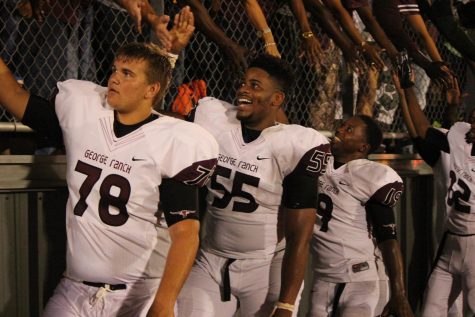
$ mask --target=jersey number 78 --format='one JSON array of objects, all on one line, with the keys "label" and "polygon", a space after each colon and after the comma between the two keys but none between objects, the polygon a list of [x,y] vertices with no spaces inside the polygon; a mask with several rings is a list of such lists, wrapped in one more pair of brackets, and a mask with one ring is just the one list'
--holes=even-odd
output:
[{"label": "jersey number 78", "polygon": [[[105,224],[112,226],[121,226],[127,221],[129,216],[126,205],[130,197],[131,191],[131,187],[129,181],[122,176],[115,174],[110,174],[104,178],[99,188],[100,198],[98,206],[97,206],[100,218]],[[78,216],[82,217],[88,206],[86,200],[93,188],[100,178],[102,171],[102,169],[79,160],[74,170],[87,176],[86,177],[79,190],[80,198],[74,208],[74,214]],[[119,194],[115,196],[111,194],[111,189],[113,186],[119,188]],[[110,206],[117,208],[118,213],[114,214],[110,213]]]}]

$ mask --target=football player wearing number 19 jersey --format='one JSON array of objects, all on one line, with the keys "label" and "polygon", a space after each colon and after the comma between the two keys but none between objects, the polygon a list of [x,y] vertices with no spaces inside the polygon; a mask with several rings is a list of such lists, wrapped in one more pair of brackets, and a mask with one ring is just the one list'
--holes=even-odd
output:
[{"label": "football player wearing number 19 jersey", "polygon": [[[131,43],[120,49],[114,62],[114,69],[106,88],[87,81],[69,80],[58,84],[59,91],[53,103],[20,89],[4,62],[0,60],[0,103],[27,125],[54,138],[63,136],[67,158],[67,180],[69,196],[66,208],[67,244],[67,265],[64,276],[42,314],[49,317],[108,316],[174,317],[174,304],[193,262],[197,250],[199,225],[196,209],[197,188],[205,184],[216,164],[218,145],[210,134],[197,125],[161,115],[152,110],[153,102],[163,96],[171,76],[172,67],[166,54],[153,44]],[[170,246],[160,227],[159,203],[169,228]]]},{"label": "football player wearing number 19 jersey", "polygon": [[410,115],[419,136],[439,149],[450,154],[449,186],[447,193],[447,217],[446,232],[440,244],[435,266],[430,276],[423,304],[422,317],[437,316],[447,316],[448,308],[451,307],[458,294],[462,291],[464,304],[463,311],[463,316],[473,316],[475,312],[475,210],[475,123],[456,122],[446,134],[436,129],[430,127],[429,123],[423,112],[421,111],[412,89],[404,89]]},{"label": "football player wearing number 19 jersey", "polygon": [[311,250],[313,257],[313,281],[310,317],[338,316],[343,317],[372,317],[382,312],[375,312],[380,298],[380,280],[378,271],[385,269],[376,267],[381,263],[377,258],[380,250],[389,275],[391,295],[387,308],[398,317],[413,316],[405,295],[402,261],[399,246],[396,240],[396,226],[392,207],[398,201],[403,189],[402,180],[393,169],[385,165],[368,160],[367,155],[377,149],[382,139],[382,134],[376,123],[369,116],[359,115],[346,120],[337,130],[331,144],[331,151],[333,155],[328,162],[326,173],[319,179],[318,194],[318,214],[311,243]]},{"label": "football player wearing number 19 jersey", "polygon": [[[229,317],[234,315],[239,301],[240,316],[291,316],[297,313],[294,305],[303,280],[308,254],[308,247],[315,215],[317,177],[324,172],[329,155],[329,144],[326,138],[315,130],[296,125],[276,124],[276,115],[292,82],[291,70],[282,60],[266,55],[262,55],[250,63],[237,94],[236,106],[213,98],[201,99],[194,113],[194,121],[209,131],[219,143],[218,165],[208,186],[207,211],[205,218],[205,235],[203,243],[189,277],[178,299],[178,317],[212,316]],[[283,219],[283,233],[287,244],[284,251],[279,247],[278,222],[279,211]],[[284,253],[282,264],[277,260]]]}]

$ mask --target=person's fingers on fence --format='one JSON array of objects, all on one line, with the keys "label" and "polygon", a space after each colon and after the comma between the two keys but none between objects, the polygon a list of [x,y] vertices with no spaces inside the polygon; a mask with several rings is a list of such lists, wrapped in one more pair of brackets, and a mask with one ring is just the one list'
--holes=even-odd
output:
[{"label": "person's fingers on fence", "polygon": [[141,35],[142,31],[142,8],[144,5],[144,1],[146,0],[120,0],[119,3],[129,14],[130,16],[133,20],[136,26],[137,30]]},{"label": "person's fingers on fence", "polygon": [[33,13],[33,16],[38,23],[43,23],[44,21],[45,16],[45,12],[47,5],[49,8],[49,1],[45,0],[30,0],[31,5]]},{"label": "person's fingers on fence", "polygon": [[362,60],[358,50],[356,46],[355,46],[350,49],[344,50],[342,50],[343,56],[349,68],[353,71],[359,74],[359,73],[363,72],[366,67],[366,66],[363,60]]},{"label": "person's fingers on fence", "polygon": [[394,84],[395,88],[399,95],[403,95],[404,93],[404,91],[401,86],[398,74],[397,73],[395,70],[392,70],[391,73],[391,77]]},{"label": "person's fingers on fence", "polygon": [[247,63],[246,59],[249,51],[245,48],[233,43],[221,46],[224,57],[228,64],[229,70],[234,74],[243,73],[247,67]]},{"label": "person's fingers on fence", "polygon": [[302,41],[303,46],[303,50],[305,53],[305,55],[309,64],[314,65],[318,64],[319,61],[323,55],[323,52],[320,45],[319,41],[313,36],[309,38],[304,38]]},{"label": "person's fingers on fence", "polygon": [[462,102],[463,97],[461,94],[460,87],[459,89],[458,81],[456,76],[451,76],[450,81],[450,85],[446,90],[446,100],[449,105],[460,105]]},{"label": "person's fingers on fence", "polygon": [[365,44],[367,45],[362,46],[363,53],[365,56],[369,61],[369,66],[374,67],[378,70],[381,71],[384,67],[385,66],[384,62],[381,57],[380,50],[379,50],[374,46],[370,44]]},{"label": "person's fingers on fence", "polygon": [[219,0],[212,0],[210,8],[210,12],[211,11],[215,13],[218,13],[220,11],[221,1]]},{"label": "person's fingers on fence", "polygon": [[27,0],[23,0],[18,2],[15,8],[15,14],[17,14],[23,18],[30,19],[33,17],[33,12],[31,4],[31,2]]},{"label": "person's fingers on fence", "polygon": [[167,26],[171,18],[167,15],[162,15],[155,18],[150,22],[152,26],[152,29],[155,35],[160,41],[162,45],[165,50],[170,51],[172,44],[172,36],[170,32],[167,28]]},{"label": "person's fingers on fence", "polygon": [[276,43],[273,43],[273,45],[267,45],[264,50],[265,50],[265,53],[278,58],[281,58],[281,55],[277,47]]}]

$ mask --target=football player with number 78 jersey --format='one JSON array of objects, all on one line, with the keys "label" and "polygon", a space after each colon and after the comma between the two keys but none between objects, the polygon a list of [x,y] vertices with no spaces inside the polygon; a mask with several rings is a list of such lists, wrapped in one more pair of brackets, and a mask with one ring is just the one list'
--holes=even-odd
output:
[{"label": "football player with number 78 jersey", "polygon": [[379,147],[383,135],[374,120],[367,116],[359,115],[346,120],[337,130],[331,143],[332,156],[328,163],[326,173],[319,179],[318,194],[318,214],[311,243],[311,250],[313,258],[313,284],[311,294],[311,310],[308,317],[327,317],[331,316],[350,317],[373,317],[382,313],[377,310],[382,293],[386,294],[386,282],[380,281],[380,272],[384,270],[378,258],[380,252],[389,276],[391,297],[385,309],[399,317],[413,317],[412,312],[405,295],[402,260],[396,234],[396,228],[393,207],[398,200],[403,190],[402,180],[394,170],[388,166],[368,160],[367,156]]},{"label": "football player with number 78 jersey", "polygon": [[[152,110],[153,104],[165,95],[172,71],[170,57],[156,45],[143,43],[129,43],[118,51],[107,87],[102,87],[92,82],[73,80],[58,83],[59,90],[53,103],[21,89],[4,62],[0,59],[0,103],[24,123],[56,140],[63,137],[66,150],[67,164],[67,181],[69,196],[66,208],[67,263],[64,275],[43,312],[43,316],[54,317],[100,316],[173,317],[176,298],[191,268],[199,242],[199,225],[196,202],[198,187],[204,185],[214,169],[219,147],[210,134],[197,125],[162,115]],[[193,18],[189,7],[180,12],[180,27],[190,26],[193,32]],[[161,227],[161,210],[168,226],[168,236]]]},{"label": "football player with number 78 jersey", "polygon": [[[191,273],[178,299],[178,317],[232,317],[239,306],[241,316],[288,317],[297,315],[296,300],[301,287],[307,262],[309,242],[315,217],[317,179],[323,173],[330,154],[328,140],[315,130],[297,125],[276,123],[276,115],[284,101],[293,80],[292,72],[284,61],[268,55],[261,55],[250,63],[238,90],[235,105],[212,98],[202,99],[192,114],[194,122],[208,130],[216,139],[219,145],[218,164],[210,182],[206,199],[207,205],[204,228],[204,239]],[[278,217],[282,219],[283,234],[278,234]],[[285,236],[286,246],[277,243]]]}]

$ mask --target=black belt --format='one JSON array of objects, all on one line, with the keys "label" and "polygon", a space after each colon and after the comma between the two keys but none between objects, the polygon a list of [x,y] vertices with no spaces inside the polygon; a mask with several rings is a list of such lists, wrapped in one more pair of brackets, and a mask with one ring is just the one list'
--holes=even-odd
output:
[{"label": "black belt", "polygon": [[337,316],[337,312],[340,298],[345,288],[346,284],[347,283],[338,283],[336,287],[332,308],[332,312],[331,316],[333,317]]},{"label": "black belt", "polygon": [[111,290],[111,291],[122,290],[126,289],[126,285],[124,284],[118,284],[112,285],[114,284],[99,283],[95,282],[83,281],[83,284],[94,287],[101,288],[107,288]]},{"label": "black belt", "polygon": [[229,267],[236,259],[228,259],[225,264],[224,269],[222,280],[223,287],[222,290],[221,298],[223,302],[226,302],[231,300],[231,288],[230,284]]}]

